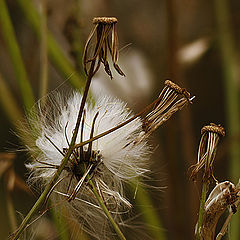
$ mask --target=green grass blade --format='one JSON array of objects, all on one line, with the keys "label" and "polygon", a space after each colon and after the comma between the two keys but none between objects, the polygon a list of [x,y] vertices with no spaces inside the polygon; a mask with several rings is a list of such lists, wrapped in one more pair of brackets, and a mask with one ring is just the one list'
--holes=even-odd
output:
[{"label": "green grass blade", "polygon": [[[53,219],[54,222],[57,230],[59,234],[59,240],[68,240],[70,239],[69,236],[67,224],[65,219],[62,214],[63,213],[58,212],[58,210],[54,208],[53,209],[52,207],[51,212]],[[63,209],[64,212],[67,209]]]},{"label": "green grass blade", "polygon": [[[48,53],[52,63],[53,63],[55,67],[64,78],[69,80],[73,87],[79,89],[83,87],[84,85],[84,78],[80,77],[75,70],[73,66],[64,53],[50,32],[48,32],[47,35],[47,41]],[[34,6],[32,1],[30,0],[17,0],[19,6],[27,20],[30,24],[39,39],[40,39],[41,35],[41,22],[39,13],[37,11]]]},{"label": "green grass blade", "polygon": [[[230,24],[230,13],[229,4],[227,0],[215,0],[215,7],[217,24],[219,32],[218,38],[219,42],[219,46],[222,57],[222,65],[224,76],[224,84],[225,94],[226,108],[227,130],[228,128],[227,134],[231,140],[230,149],[230,176],[232,181],[236,183],[238,182],[240,166],[240,146],[239,139],[237,142],[237,137],[240,133],[240,96],[239,89],[237,85],[238,83],[237,74],[238,70],[236,56],[237,51],[234,46],[233,33]],[[240,239],[240,215],[236,214],[233,218],[231,222],[231,239]]]},{"label": "green grass blade", "polygon": [[40,80],[39,97],[41,98],[47,94],[48,86],[48,59],[47,40],[47,22],[46,5],[46,1],[44,0],[42,0],[40,4],[41,14],[40,13],[41,19],[41,26],[40,53],[40,69],[41,67],[40,74]]},{"label": "green grass blade", "polygon": [[16,77],[20,91],[21,93],[25,108],[28,110],[32,107],[35,101],[34,100],[34,96],[27,75],[18,44],[16,38],[12,24],[6,4],[4,0],[0,0],[0,23],[2,35],[8,48],[9,54],[10,54],[13,65],[15,71]]},{"label": "green grass blade", "polygon": [[[140,211],[144,219],[144,221],[149,227],[149,232],[154,240],[165,240],[167,239],[165,231],[159,216],[157,214],[151,199],[148,193],[143,187],[143,186],[138,185],[137,188],[136,199],[135,197],[136,204]],[[131,187],[132,192],[135,192],[137,186],[133,183],[132,182]]]},{"label": "green grass blade", "polygon": [[17,103],[15,99],[2,76],[0,72],[0,103],[3,109],[11,122],[14,126],[17,126],[18,121],[23,117],[22,113],[20,110],[20,108]]}]

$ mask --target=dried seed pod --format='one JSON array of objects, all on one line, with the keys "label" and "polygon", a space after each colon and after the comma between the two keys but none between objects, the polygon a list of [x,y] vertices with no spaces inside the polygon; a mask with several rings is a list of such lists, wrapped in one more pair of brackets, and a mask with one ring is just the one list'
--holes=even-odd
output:
[{"label": "dried seed pod", "polygon": [[199,144],[198,157],[197,164],[193,165],[193,169],[192,172],[191,177],[193,180],[197,177],[196,176],[201,169],[204,169],[203,180],[205,182],[207,182],[211,177],[217,182],[213,174],[213,164],[216,154],[217,147],[220,139],[220,137],[225,136],[225,132],[224,128],[220,125],[217,125],[213,123],[210,123],[212,124],[203,127],[201,131],[202,136]]},{"label": "dried seed pod", "polygon": [[[92,63],[92,62],[96,62],[96,66],[93,71],[93,75],[98,71],[101,63],[103,63],[105,70],[112,80],[112,73],[109,66],[108,59],[108,52],[111,56],[113,65],[115,69],[120,75],[125,76],[125,75],[118,65],[117,63],[118,59],[118,40],[116,28],[117,19],[114,17],[97,17],[93,19],[93,24],[96,25],[90,34],[86,43],[84,51],[83,63],[85,72],[87,75],[89,74],[88,65]],[[96,34],[96,41],[93,45],[95,49],[90,54],[90,46],[94,39]]]},{"label": "dried seed pod", "polygon": [[170,118],[173,114],[179,110],[180,110],[186,105],[193,102],[191,101],[196,97],[190,97],[190,93],[176,84],[169,80],[166,80],[164,89],[161,92],[159,96],[159,100],[156,104],[152,111],[145,117],[143,125],[143,131],[144,129],[143,137],[147,137],[160,126]]}]

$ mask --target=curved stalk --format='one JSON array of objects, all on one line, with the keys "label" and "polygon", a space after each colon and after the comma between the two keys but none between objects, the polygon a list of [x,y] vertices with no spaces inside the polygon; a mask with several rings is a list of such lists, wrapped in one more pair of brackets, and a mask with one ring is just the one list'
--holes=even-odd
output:
[{"label": "curved stalk", "polygon": [[80,107],[76,124],[74,131],[69,148],[59,167],[54,175],[32,208],[24,219],[19,227],[14,234],[12,234],[11,238],[12,240],[16,240],[18,239],[20,235],[26,227],[28,223],[33,215],[40,207],[44,202],[49,193],[52,189],[54,185],[55,184],[68,161],[75,148],[75,144],[81,120],[83,113],[84,108],[89,90],[91,82],[93,75],[93,73],[95,62],[94,60],[91,65],[88,77],[86,83]]},{"label": "curved stalk", "polygon": [[124,240],[126,240],[125,236],[124,236],[116,222],[114,220],[112,216],[108,210],[102,199],[98,193],[95,187],[95,186],[91,180],[89,182],[92,188],[92,190],[94,194],[97,199],[99,204],[109,220],[113,227],[119,238],[119,239]]}]

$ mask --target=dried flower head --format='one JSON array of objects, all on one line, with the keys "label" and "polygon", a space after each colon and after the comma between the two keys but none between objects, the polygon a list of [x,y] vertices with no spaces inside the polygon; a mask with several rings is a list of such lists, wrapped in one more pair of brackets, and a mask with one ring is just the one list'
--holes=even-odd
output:
[{"label": "dried flower head", "polygon": [[158,98],[159,99],[157,103],[155,105],[152,111],[145,117],[143,127],[145,133],[145,137],[149,136],[153,131],[154,131],[166,121],[176,112],[181,109],[186,105],[193,102],[191,101],[196,97],[190,97],[190,93],[185,89],[180,87],[176,84],[169,80],[166,80],[164,89],[161,92]]},{"label": "dried flower head", "polygon": [[[108,51],[111,56],[113,65],[115,69],[120,75],[125,76],[125,75],[118,65],[117,63],[118,59],[118,40],[116,28],[117,19],[114,17],[97,17],[93,19],[93,23],[95,26],[89,36],[85,46],[83,59],[84,69],[87,75],[89,74],[88,65],[96,62],[96,66],[93,71],[93,76],[97,72],[99,68],[101,63],[103,63],[106,72],[112,79],[112,73],[109,66],[108,59]],[[94,40],[96,34],[96,42],[93,44],[94,48],[90,53],[91,44]]]},{"label": "dried flower head", "polygon": [[191,176],[192,179],[196,179],[195,178],[198,172],[202,169],[204,169],[204,172],[203,179],[206,183],[211,177],[217,182],[213,174],[213,164],[216,154],[217,147],[220,139],[220,137],[225,136],[225,132],[224,128],[220,125],[217,125],[213,123],[210,123],[212,124],[203,127],[201,131],[201,139],[199,144],[198,157],[197,164],[193,165],[193,170]]}]

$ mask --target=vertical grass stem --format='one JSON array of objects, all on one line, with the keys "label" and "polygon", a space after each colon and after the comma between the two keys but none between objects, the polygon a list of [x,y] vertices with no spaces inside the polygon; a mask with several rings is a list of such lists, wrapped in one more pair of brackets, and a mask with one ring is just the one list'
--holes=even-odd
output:
[{"label": "vertical grass stem", "polygon": [[58,179],[60,175],[68,161],[71,155],[75,148],[75,144],[80,124],[84,108],[89,90],[94,70],[95,62],[94,60],[91,64],[91,65],[84,90],[83,96],[82,98],[80,107],[77,120],[73,134],[69,148],[59,167],[54,175],[40,196],[32,208],[28,213],[17,230],[16,231],[11,237],[12,240],[17,240],[27,225],[31,218],[41,206],[44,202],[48,194]]},{"label": "vertical grass stem", "polygon": [[[239,139],[240,133],[240,93],[238,85],[239,75],[238,63],[236,57],[237,49],[235,49],[234,42],[233,33],[230,22],[231,17],[230,14],[230,2],[226,0],[214,0],[216,16],[218,31],[219,49],[222,56],[222,65],[224,77],[224,83],[226,107],[226,116],[228,132],[228,135],[231,140],[229,149],[230,155],[230,169],[229,173],[232,181],[237,182],[239,177],[240,161],[240,143]],[[240,239],[240,217],[238,213],[235,217],[234,215],[231,222],[231,235],[232,239]]]},{"label": "vertical grass stem", "polygon": [[12,61],[16,76],[16,79],[21,93],[25,108],[28,110],[30,110],[34,104],[35,100],[34,101],[34,96],[27,74],[24,64],[17,41],[14,31],[13,27],[5,0],[1,0],[0,3],[0,23],[2,34],[3,37],[8,48],[9,53]]},{"label": "vertical grass stem", "polygon": [[[51,61],[60,74],[66,79],[69,80],[70,83],[74,88],[79,89],[83,87],[84,85],[84,78],[78,74],[77,73],[74,68],[72,64],[66,56],[54,38],[52,34],[48,31],[47,32],[47,45],[49,57]],[[32,1],[30,0],[17,0],[17,2],[24,15],[24,16],[27,20],[39,39],[41,38],[41,22],[39,14],[35,8]]]}]

